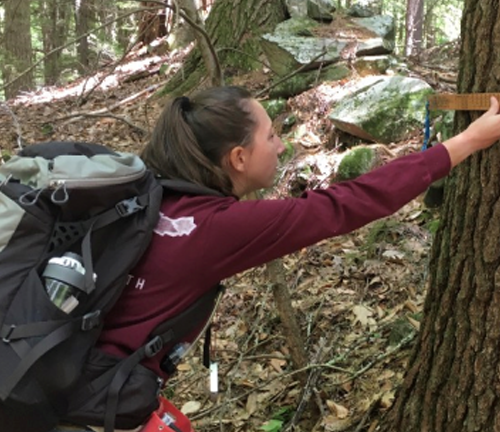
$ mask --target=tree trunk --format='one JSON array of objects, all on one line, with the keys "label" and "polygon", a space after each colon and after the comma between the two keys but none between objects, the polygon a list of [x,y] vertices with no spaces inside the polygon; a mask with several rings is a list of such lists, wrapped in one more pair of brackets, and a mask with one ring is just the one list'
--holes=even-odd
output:
[{"label": "tree trunk", "polygon": [[424,0],[407,0],[406,25],[405,52],[405,56],[413,56],[419,53],[421,49],[422,43],[423,30]]},{"label": "tree trunk", "polygon": [[[434,241],[431,257],[429,288],[425,304],[421,331],[411,358],[406,378],[386,419],[382,431],[429,432],[496,432],[500,430],[500,302],[500,189],[498,177],[500,170],[500,148],[497,143],[493,148],[477,153],[454,170],[447,183],[440,228]],[[464,13],[462,21],[462,41],[458,87],[460,93],[498,92],[500,72],[500,33],[498,0],[465,0]],[[456,130],[463,130],[479,113],[461,113],[456,115]]]},{"label": "tree trunk", "polygon": [[[66,41],[66,36],[68,32],[69,10],[66,3],[62,3],[57,0],[46,0],[41,2],[39,11],[40,15],[42,31],[43,49],[44,53],[48,53],[58,47],[62,46]],[[61,54],[60,50],[47,56],[44,60],[44,79],[46,85],[52,85],[56,83],[59,77],[61,66],[60,64]]]},{"label": "tree trunk", "polygon": [[75,29],[76,37],[80,38],[77,44],[78,68],[81,75],[88,71],[89,63],[89,44],[87,36],[81,37],[89,31],[90,4],[90,0],[75,0]]},{"label": "tree trunk", "polygon": [[[218,54],[223,71],[228,68],[237,68],[243,70],[248,70],[256,66],[256,60],[261,52],[260,44],[257,38],[262,34],[273,29],[277,24],[285,19],[286,13],[286,7],[283,0],[216,0],[205,23],[207,32]],[[205,77],[203,66],[199,69],[201,57],[197,48],[190,54],[185,65],[170,81],[161,92],[161,94],[177,95],[187,93],[195,87],[199,86]]]},{"label": "tree trunk", "polygon": [[[31,66],[33,53],[32,50],[31,33],[30,10],[30,0],[7,0],[4,2],[5,14],[5,28],[4,37],[5,55],[2,67],[3,80],[5,84],[9,83]],[[32,72],[28,72],[18,79],[5,89],[5,97],[8,99],[17,96],[20,91],[33,89],[34,85],[34,78]]]},{"label": "tree trunk", "polygon": [[[141,2],[141,7],[145,9],[142,13],[139,22],[138,37],[138,41],[147,46],[157,38],[165,36],[167,34],[166,21],[166,9],[164,8],[155,10],[158,6],[158,4],[154,2],[149,2]],[[147,10],[148,8],[154,10]]]}]

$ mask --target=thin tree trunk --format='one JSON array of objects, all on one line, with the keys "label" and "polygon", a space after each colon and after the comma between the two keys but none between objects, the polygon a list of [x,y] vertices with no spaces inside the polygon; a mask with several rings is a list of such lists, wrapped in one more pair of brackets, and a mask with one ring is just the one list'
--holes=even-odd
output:
[{"label": "thin tree trunk", "polygon": [[[77,39],[89,31],[89,23],[90,9],[89,0],[75,0],[75,31]],[[77,44],[78,64],[78,69],[81,75],[88,71],[89,63],[89,46],[88,37],[82,37]]]},{"label": "thin tree trunk", "polygon": [[[445,200],[441,216],[441,226],[434,241],[431,258],[429,287],[424,309],[424,316],[419,337],[416,343],[405,380],[397,395],[396,401],[380,431],[431,432],[500,432],[500,299],[500,183],[497,176],[500,171],[500,148],[498,144],[492,148],[474,155],[454,170],[446,185]],[[458,85],[460,93],[498,92],[500,72],[500,45],[496,42],[500,37],[498,0],[466,0],[462,24],[462,44]],[[456,130],[463,130],[479,113],[459,113],[456,117]]]},{"label": "thin tree trunk", "polygon": [[[69,10],[66,3],[62,3],[56,0],[46,0],[41,2],[40,7],[40,15],[42,27],[42,31],[43,47],[44,53],[48,53],[58,47],[63,45],[66,41],[66,36],[68,32]],[[59,77],[60,71],[60,67],[61,51],[57,51],[47,56],[44,60],[44,76],[45,84],[52,85],[56,83]]]},{"label": "thin tree trunk", "polygon": [[[2,72],[4,83],[9,83],[21,73],[31,66],[33,53],[31,39],[30,0],[7,0],[4,2],[5,12],[5,30],[4,34],[5,54],[4,61],[2,65]],[[32,71],[25,74],[19,79],[5,89],[5,96],[7,99],[17,96],[19,92],[32,89],[34,86],[34,77]]]},{"label": "thin tree trunk", "polygon": [[405,52],[405,56],[415,56],[420,52],[422,44],[423,28],[423,22],[424,0],[407,0],[406,25]]}]

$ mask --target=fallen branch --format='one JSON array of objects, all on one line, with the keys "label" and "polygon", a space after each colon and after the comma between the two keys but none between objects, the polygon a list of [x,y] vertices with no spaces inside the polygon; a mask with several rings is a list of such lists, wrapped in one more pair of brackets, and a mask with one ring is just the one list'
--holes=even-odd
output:
[{"label": "fallen branch", "polygon": [[[99,114],[101,113],[80,113],[79,112],[78,117],[97,118],[112,118],[128,125],[133,129],[142,134],[145,135],[148,133],[146,130],[134,124],[127,119],[123,117],[107,113]],[[61,119],[56,119],[59,120]]]},{"label": "fallen branch", "polygon": [[85,117],[94,116],[101,114],[111,115],[107,113],[113,110],[136,99],[145,94],[153,91],[160,87],[164,83],[158,83],[147,88],[118,102],[110,107],[103,108],[95,111],[89,112],[81,112],[75,113],[60,117],[54,120],[54,121],[58,122],[70,119],[72,120],[65,123],[68,124],[75,122],[81,117]]}]

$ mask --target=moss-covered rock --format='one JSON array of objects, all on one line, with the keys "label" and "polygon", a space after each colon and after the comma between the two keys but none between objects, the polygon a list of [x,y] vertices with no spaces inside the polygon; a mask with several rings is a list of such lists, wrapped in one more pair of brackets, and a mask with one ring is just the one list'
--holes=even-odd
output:
[{"label": "moss-covered rock", "polygon": [[368,147],[356,147],[347,152],[343,157],[338,167],[336,175],[336,180],[341,181],[353,179],[371,170],[375,165],[377,156],[375,151]]},{"label": "moss-covered rock", "polygon": [[330,114],[329,117],[338,129],[367,140],[385,143],[390,143],[404,139],[408,134],[424,127],[426,112],[425,107],[428,95],[434,91],[426,82],[417,79],[398,76],[390,77],[381,76],[376,78],[370,77],[365,79],[368,84],[364,85],[364,80],[358,82],[359,90],[352,95],[347,96],[338,102]]},{"label": "moss-covered rock", "polygon": [[275,98],[286,98],[294,96],[310,89],[315,84],[326,81],[335,81],[343,79],[350,75],[351,72],[349,68],[343,64],[335,64],[324,68],[320,71],[313,71],[298,73],[270,90],[270,97]]},{"label": "moss-covered rock", "polygon": [[277,118],[281,114],[285,112],[287,108],[287,103],[286,99],[279,98],[277,99],[273,99],[261,102],[262,105],[271,119],[273,120]]}]

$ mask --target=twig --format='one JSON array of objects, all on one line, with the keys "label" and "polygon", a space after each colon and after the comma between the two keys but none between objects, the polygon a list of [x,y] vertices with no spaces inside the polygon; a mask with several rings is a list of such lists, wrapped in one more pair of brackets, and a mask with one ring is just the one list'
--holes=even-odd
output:
[{"label": "twig", "polygon": [[375,359],[359,370],[351,377],[342,381],[334,383],[334,385],[342,385],[360,376],[366,372],[378,363],[396,353],[404,348],[412,342],[415,337],[416,333],[412,333],[407,336],[397,345],[393,348],[379,355]]},{"label": "twig", "polygon": [[381,397],[380,397],[373,401],[356,428],[354,432],[361,432],[362,429],[365,425],[370,416],[380,403]]},{"label": "twig", "polygon": [[[128,125],[133,129],[139,132],[144,135],[146,135],[147,131],[139,126],[136,125],[131,122],[127,119],[123,117],[111,114],[89,113],[80,113],[74,115],[78,117],[99,118],[112,118],[127,124]],[[70,117],[71,116],[67,116],[66,118]],[[60,120],[62,119],[58,119],[56,120]]]},{"label": "twig", "polygon": [[[309,374],[307,382],[303,391],[301,400],[293,416],[288,425],[284,428],[284,432],[287,432],[298,423],[306,406],[309,402],[313,392],[313,390],[321,374],[321,369],[319,368],[314,370]],[[323,339],[321,339],[319,345],[318,350],[313,361],[318,362],[322,355],[324,349],[325,343]]]},{"label": "twig", "polygon": [[122,105],[132,101],[136,99],[146,93],[152,92],[162,85],[164,83],[158,83],[147,88],[115,104],[110,107],[104,108],[88,113],[82,112],[71,114],[57,118],[53,121],[62,121],[72,119],[69,123],[76,121],[78,117],[90,116],[100,114],[104,114],[109,112]]}]

